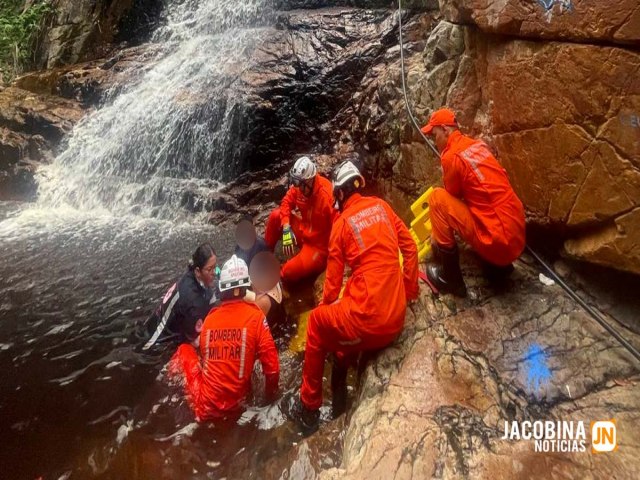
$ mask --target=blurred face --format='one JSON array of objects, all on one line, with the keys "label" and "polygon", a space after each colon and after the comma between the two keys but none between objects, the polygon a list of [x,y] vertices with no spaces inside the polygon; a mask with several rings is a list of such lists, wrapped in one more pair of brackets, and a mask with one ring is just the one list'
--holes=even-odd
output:
[{"label": "blurred face", "polygon": [[208,288],[213,288],[216,276],[217,258],[214,254],[202,268],[196,268],[195,271],[196,278],[204,285]]},{"label": "blurred face", "polygon": [[240,248],[244,250],[250,250],[254,246],[256,239],[256,231],[254,225],[247,221],[243,221],[237,225],[235,234],[237,243]]},{"label": "blurred face", "polygon": [[434,142],[438,150],[441,152],[445,149],[448,140],[449,134],[448,130],[443,126],[435,126],[432,130],[430,135]]},{"label": "blurred face", "polygon": [[257,292],[266,292],[274,288],[280,279],[280,264],[272,252],[260,252],[253,258],[249,267],[249,272],[252,284],[254,288]]}]

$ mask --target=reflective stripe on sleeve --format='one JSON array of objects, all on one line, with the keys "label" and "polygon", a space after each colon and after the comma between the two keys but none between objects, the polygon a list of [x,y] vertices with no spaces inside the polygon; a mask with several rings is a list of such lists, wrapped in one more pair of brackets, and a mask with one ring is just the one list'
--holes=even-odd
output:
[{"label": "reflective stripe on sleeve", "polygon": [[143,347],[143,350],[146,350],[153,346],[163,331],[169,318],[176,303],[179,298],[179,290],[169,304],[162,319],[151,338],[148,341]]}]

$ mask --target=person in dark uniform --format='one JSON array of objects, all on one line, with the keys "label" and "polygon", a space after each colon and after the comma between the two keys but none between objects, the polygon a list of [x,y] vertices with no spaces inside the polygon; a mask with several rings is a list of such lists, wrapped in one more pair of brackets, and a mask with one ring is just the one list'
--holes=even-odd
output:
[{"label": "person in dark uniform", "polygon": [[236,227],[235,236],[237,244],[234,252],[237,257],[245,261],[246,265],[250,266],[254,256],[261,252],[270,251],[263,238],[257,235],[252,217],[246,216],[237,223]]},{"label": "person in dark uniform", "polygon": [[146,340],[141,350],[148,350],[154,345],[170,341],[177,343],[197,343],[204,319],[219,298],[215,280],[219,270],[215,251],[211,244],[205,242],[196,249],[189,264],[187,272],[175,283],[171,286],[164,296],[161,303],[145,323]]}]

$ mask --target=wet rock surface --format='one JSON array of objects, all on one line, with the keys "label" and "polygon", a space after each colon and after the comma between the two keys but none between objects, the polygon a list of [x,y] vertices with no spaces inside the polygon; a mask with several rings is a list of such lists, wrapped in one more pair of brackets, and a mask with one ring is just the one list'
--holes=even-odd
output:
[{"label": "wet rock surface", "polygon": [[28,73],[16,79],[13,83],[16,87],[36,93],[53,95],[78,101],[85,105],[94,105],[105,99],[108,94],[114,95],[123,86],[134,82],[147,70],[152,66],[161,48],[157,45],[150,44],[124,49],[119,51],[109,58],[97,60],[40,71]]},{"label": "wet rock surface", "polygon": [[76,102],[49,95],[38,94],[14,87],[0,89],[0,199],[6,200],[16,198],[29,198],[35,193],[35,184],[33,175],[40,161],[52,159],[54,148],[63,137],[84,114],[84,109]]},{"label": "wet rock surface", "polygon": [[[640,424],[640,381],[635,360],[557,286],[545,286],[538,279],[538,268],[525,256],[517,265],[509,284],[498,289],[485,283],[471,261],[464,270],[474,299],[434,298],[423,289],[420,299],[407,314],[405,330],[398,341],[380,354],[367,369],[353,409],[348,414],[341,467],[320,472],[319,478],[609,478],[632,479],[640,475],[640,445],[636,432]],[[587,429],[586,453],[534,452],[534,441],[504,441],[504,421],[565,420],[584,421]],[[615,454],[591,454],[590,421],[616,418],[619,447]],[[549,374],[543,374],[531,367],[532,351],[537,353]],[[614,325],[636,345],[640,345],[640,337]]]}]

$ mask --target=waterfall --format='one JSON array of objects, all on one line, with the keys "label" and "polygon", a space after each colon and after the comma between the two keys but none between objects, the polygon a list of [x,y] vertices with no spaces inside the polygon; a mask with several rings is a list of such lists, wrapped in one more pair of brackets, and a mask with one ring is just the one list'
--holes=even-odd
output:
[{"label": "waterfall", "polygon": [[241,152],[238,145],[246,132],[243,121],[243,92],[236,84],[239,76],[249,65],[251,53],[264,34],[267,15],[265,0],[169,0],[165,6],[163,26],[156,31],[152,41],[160,47],[151,67],[133,84],[122,87],[98,109],[79,122],[70,135],[64,148],[51,164],[41,168],[38,173],[38,207],[43,208],[70,207],[84,211],[98,210],[116,215],[134,214],[145,217],[156,217],[174,220],[185,216],[185,204],[203,198],[220,187],[222,181],[238,173]]}]

